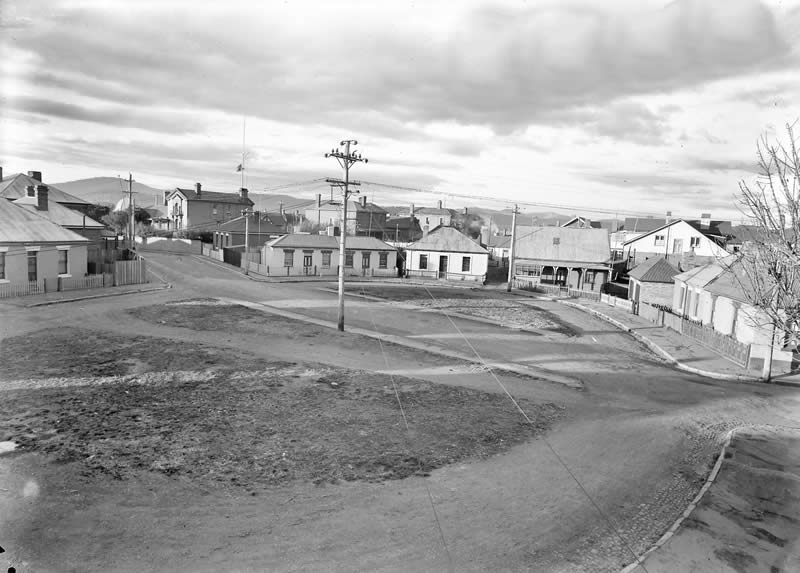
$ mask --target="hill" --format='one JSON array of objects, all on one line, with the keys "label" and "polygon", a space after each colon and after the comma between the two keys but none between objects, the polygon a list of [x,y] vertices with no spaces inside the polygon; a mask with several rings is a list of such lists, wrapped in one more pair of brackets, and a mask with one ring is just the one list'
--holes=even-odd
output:
[{"label": "hill", "polygon": [[[52,184],[68,193],[95,204],[114,204],[127,195],[127,181],[112,177],[96,177],[91,178]],[[163,191],[135,181],[133,185],[135,204],[144,205],[163,204]]]}]

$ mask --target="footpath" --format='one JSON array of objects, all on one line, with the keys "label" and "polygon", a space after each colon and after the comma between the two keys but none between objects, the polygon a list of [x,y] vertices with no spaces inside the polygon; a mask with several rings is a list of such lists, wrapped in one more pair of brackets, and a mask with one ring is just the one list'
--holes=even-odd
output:
[{"label": "footpath", "polygon": [[[742,367],[700,343],[684,336],[670,328],[656,325],[641,317],[630,313],[623,309],[602,303],[580,299],[580,303],[574,299],[553,299],[562,304],[586,311],[610,323],[627,332],[647,346],[656,354],[679,369],[714,379],[748,382],[757,382],[761,381],[759,372]],[[789,375],[777,375],[772,378],[771,383],[785,385],[800,386],[800,372]]]}]

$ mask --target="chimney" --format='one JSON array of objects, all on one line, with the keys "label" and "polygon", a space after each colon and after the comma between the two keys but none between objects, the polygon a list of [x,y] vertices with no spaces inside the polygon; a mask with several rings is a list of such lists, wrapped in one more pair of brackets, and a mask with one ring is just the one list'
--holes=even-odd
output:
[{"label": "chimney", "polygon": [[322,203],[322,198],[321,200],[322,195],[321,194],[317,194],[317,206],[318,208],[321,207]]},{"label": "chimney", "polygon": [[469,213],[468,212],[468,207],[464,207],[464,214],[466,217]]},{"label": "chimney", "polygon": [[437,207],[440,211],[442,208],[442,200],[438,200],[437,205]]},{"label": "chimney", "polygon": [[37,209],[40,211],[48,211],[48,200],[49,190],[46,185],[36,185],[36,196],[38,200]]},{"label": "chimney", "polygon": [[279,211],[282,216],[284,215],[284,204],[282,200],[279,204]]},{"label": "chimney", "polygon": [[709,213],[704,213],[702,214],[701,215],[701,221],[700,223],[701,229],[709,230],[711,219],[711,214]]},{"label": "chimney", "polygon": [[665,222],[668,223],[672,222],[672,211],[667,211],[666,213]]},{"label": "chimney", "polygon": [[362,196],[361,198],[360,196],[360,201],[362,208],[366,208],[367,204],[367,198],[366,196]]},{"label": "chimney", "polygon": [[168,197],[171,192],[172,191],[166,190],[165,190],[163,194],[163,205],[166,206],[168,205]]},{"label": "chimney", "polygon": [[35,186],[31,185],[28,185],[27,187],[26,185],[26,196],[29,197],[36,197]]},{"label": "chimney", "polygon": [[42,181],[42,175],[40,171],[28,171],[28,176],[33,179],[40,182]]},{"label": "chimney", "polygon": [[240,198],[243,200],[247,200],[248,198],[248,189],[246,188],[240,188]]},{"label": "chimney", "polygon": [[201,196],[201,189],[202,187],[200,182],[197,182],[195,185],[196,194],[198,198]]},{"label": "chimney", "polygon": [[412,219],[414,217],[415,213],[415,207],[413,203],[409,205],[411,206],[410,207],[409,215]]},{"label": "chimney", "polygon": [[1,165],[0,167],[0,182],[2,182],[3,178],[3,169]]}]

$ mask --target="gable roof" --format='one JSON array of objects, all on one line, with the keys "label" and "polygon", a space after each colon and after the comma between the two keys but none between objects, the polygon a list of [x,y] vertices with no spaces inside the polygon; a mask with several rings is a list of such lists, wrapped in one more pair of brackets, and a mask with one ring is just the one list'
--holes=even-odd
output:
[{"label": "gable roof", "polygon": [[494,235],[490,235],[487,239],[487,248],[503,248],[501,249],[509,248],[511,239],[511,236],[507,235],[501,236]]},{"label": "gable roof", "polygon": [[0,200],[0,243],[67,243],[88,242],[88,239],[62,227],[36,212],[31,211],[22,206],[6,200]]},{"label": "gable roof", "polygon": [[277,238],[267,243],[267,246],[274,248],[299,248],[316,249],[318,248],[335,250],[339,248],[339,244],[336,237],[327,235],[297,234],[288,234]]},{"label": "gable roof", "polygon": [[560,226],[564,227],[587,228],[608,228],[606,227],[602,227],[601,222],[597,221],[591,221],[590,219],[580,216],[576,216],[571,219],[565,223]]},{"label": "gable roof", "polygon": [[250,206],[255,205],[251,199],[242,199],[239,193],[236,192],[232,193],[218,192],[202,190],[199,198],[195,189],[177,188],[170,193],[168,198],[172,197],[174,193],[179,192],[185,196],[188,201],[204,201],[218,203],[227,203],[240,204]]},{"label": "gable roof", "polygon": [[[348,236],[346,240],[346,248],[349,250],[378,250],[382,251],[391,250],[396,250],[392,246],[377,238],[368,236]],[[339,237],[336,237],[338,242]]]},{"label": "gable roof", "polygon": [[673,283],[673,277],[679,274],[679,270],[672,265],[669,261],[660,256],[653,256],[638,265],[628,273],[629,277],[644,282]]},{"label": "gable roof", "polygon": [[624,242],[625,245],[638,241],[655,233],[681,223],[688,225],[700,235],[708,238],[721,247],[724,246],[724,240],[733,234],[731,223],[728,221],[712,221],[707,228],[703,227],[699,220],[693,220],[675,219],[659,227],[630,239]]},{"label": "gable roof", "polygon": [[455,216],[455,210],[450,209],[446,208],[428,207],[420,207],[415,209],[415,214],[418,215],[418,214],[440,216],[447,216],[451,217]]},{"label": "gable roof", "polygon": [[[263,213],[255,212],[249,216],[249,232],[259,234],[282,234],[286,232],[287,221],[285,215],[281,213]],[[231,232],[245,232],[246,228],[246,219],[243,215],[223,223],[219,226],[219,230]]]},{"label": "gable roof", "polygon": [[754,293],[754,286],[750,278],[744,270],[740,262],[738,260],[728,267],[724,268],[722,272],[714,278],[705,286],[705,290],[714,295],[721,296],[744,303],[750,302],[747,298]]},{"label": "gable roof", "polygon": [[453,227],[445,226],[439,226],[432,230],[428,235],[417,241],[410,244],[406,250],[420,250],[442,252],[473,253],[478,254],[488,254],[488,251],[475,241],[465,235]]},{"label": "gable roof", "polygon": [[610,258],[609,235],[607,229],[560,227],[528,227],[518,226],[515,249],[515,258],[543,261],[606,264]]},{"label": "gable roof", "polygon": [[683,282],[690,286],[703,288],[712,280],[718,276],[724,271],[724,267],[717,263],[708,263],[694,268],[674,276],[674,281],[678,281]]},{"label": "gable roof", "polygon": [[47,185],[49,194],[49,200],[55,202],[60,203],[82,205],[90,205],[90,202],[79,198],[63,191],[58,188],[48,184],[45,184],[27,175],[20,173],[3,179],[0,183],[0,197],[12,200],[28,196],[27,195],[26,187],[32,185]]},{"label": "gable roof", "polygon": [[79,212],[66,207],[56,202],[51,201],[48,196],[48,209],[45,211],[38,211],[38,199],[35,197],[28,197],[26,196],[13,201],[15,204],[46,218],[63,227],[70,228],[104,229],[105,225]]}]

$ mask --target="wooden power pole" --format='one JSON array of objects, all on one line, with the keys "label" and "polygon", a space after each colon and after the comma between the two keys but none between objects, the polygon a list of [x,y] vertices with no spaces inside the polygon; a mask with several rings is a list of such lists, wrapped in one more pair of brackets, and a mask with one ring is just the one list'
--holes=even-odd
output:
[{"label": "wooden power pole", "polygon": [[516,233],[516,219],[518,212],[518,207],[515,203],[512,218],[512,233],[510,242],[509,261],[507,292],[511,292],[512,288],[513,275]]},{"label": "wooden power pole", "polygon": [[344,331],[344,288],[347,226],[347,204],[351,193],[350,186],[361,185],[357,182],[350,181],[349,174],[350,167],[357,162],[363,161],[367,163],[368,159],[361,158],[361,154],[350,149],[359,143],[355,140],[342,140],[339,145],[344,146],[344,152],[339,149],[332,149],[330,153],[326,153],[325,157],[335,157],[344,170],[344,180],[326,180],[331,184],[341,187],[343,192],[342,220],[340,226],[340,239],[338,297],[338,323],[337,327],[339,331]]}]

